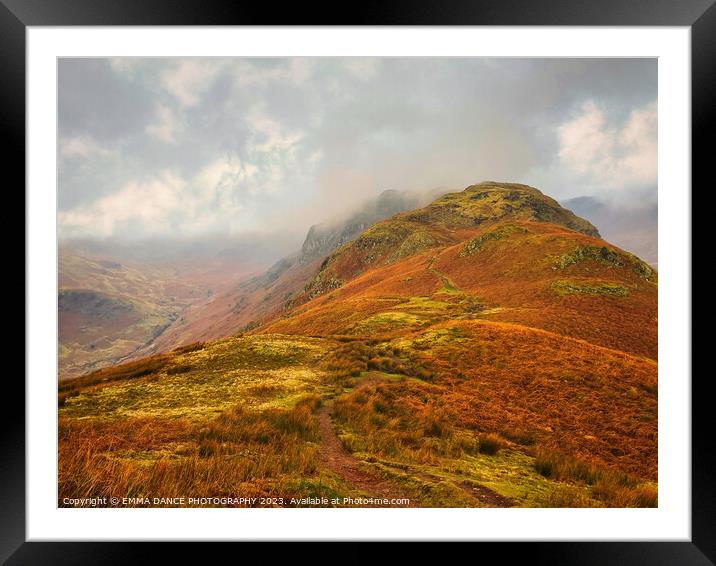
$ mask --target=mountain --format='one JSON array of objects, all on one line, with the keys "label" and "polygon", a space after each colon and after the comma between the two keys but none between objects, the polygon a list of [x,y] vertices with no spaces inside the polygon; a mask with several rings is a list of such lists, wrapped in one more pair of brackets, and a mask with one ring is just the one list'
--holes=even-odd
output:
[{"label": "mountain", "polygon": [[451,193],[443,196],[424,208],[398,215],[367,230],[353,243],[340,249],[325,262],[319,273],[306,290],[305,298],[312,298],[340,285],[344,279],[355,277],[370,267],[394,263],[402,259],[433,248],[439,248],[462,239],[465,231],[473,230],[482,225],[489,225],[502,220],[548,222],[561,225],[594,237],[600,236],[597,229],[588,222],[578,217],[535,189],[524,185],[484,183],[470,187],[459,193]]},{"label": "mountain", "polygon": [[98,495],[121,496],[126,493],[197,494],[250,493],[259,497],[286,498],[288,506],[307,506],[304,498],[381,497],[411,500],[404,505],[433,507],[653,507],[657,505],[658,364],[657,359],[658,273],[642,259],[602,239],[596,227],[534,188],[513,183],[485,182],[442,196],[426,206],[397,213],[366,228],[321,259],[320,254],[301,264],[302,250],[265,273],[242,284],[241,308],[261,316],[262,296],[281,297],[283,306],[229,337],[185,345],[174,350],[88,374],[60,385],[59,496],[82,497],[84,485],[94,485]]},{"label": "mountain", "polygon": [[526,325],[656,359],[657,344],[656,271],[635,256],[601,240],[595,227],[529,186],[509,184],[484,183],[442,197],[426,207],[396,216],[377,224],[330,255],[295,303],[307,303],[266,327],[264,332],[326,334],[358,334],[366,329],[415,330],[433,322],[467,317]]}]

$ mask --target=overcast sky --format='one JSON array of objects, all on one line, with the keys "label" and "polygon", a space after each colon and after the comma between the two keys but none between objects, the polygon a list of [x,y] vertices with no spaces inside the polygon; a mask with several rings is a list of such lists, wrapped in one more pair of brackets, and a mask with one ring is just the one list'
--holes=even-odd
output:
[{"label": "overcast sky", "polygon": [[61,237],[130,240],[146,238],[198,238],[223,234],[299,232],[385,189],[461,188],[485,180],[523,181],[560,200],[578,196],[596,196],[624,207],[656,203],[657,175],[657,64],[655,59],[561,59],[307,58],[263,59],[169,58],[165,59],[61,59],[59,65],[59,221]]}]

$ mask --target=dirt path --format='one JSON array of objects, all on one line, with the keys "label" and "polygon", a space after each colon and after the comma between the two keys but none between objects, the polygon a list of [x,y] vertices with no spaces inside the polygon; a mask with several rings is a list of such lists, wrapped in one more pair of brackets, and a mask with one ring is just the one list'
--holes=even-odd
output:
[{"label": "dirt path", "polygon": [[333,430],[330,416],[334,407],[330,405],[324,405],[319,411],[319,428],[321,435],[320,459],[323,466],[340,476],[348,483],[374,497],[390,499],[405,498],[411,501],[409,505],[385,505],[385,507],[418,507],[417,503],[413,502],[411,495],[402,490],[391,482],[368,473],[360,468],[359,460],[347,452]]},{"label": "dirt path", "polygon": [[477,484],[469,484],[464,482],[457,484],[458,486],[481,503],[485,507],[501,507],[499,508],[514,507],[514,502],[510,499],[505,497],[485,486]]},{"label": "dirt path", "polygon": [[[514,506],[514,501],[508,498],[503,496],[489,488],[483,485],[465,482],[453,483],[476,500],[480,502],[482,506],[489,507],[510,507]],[[429,483],[436,483],[444,480],[443,478],[423,472],[413,473],[417,477]],[[392,466],[401,469],[407,469],[407,466]],[[386,465],[390,466],[392,465],[386,462]]]},{"label": "dirt path", "polygon": [[452,293],[464,294],[457,286],[451,278],[432,266],[438,258],[434,256],[426,263],[426,270],[438,279],[441,283],[443,292]]},{"label": "dirt path", "polygon": [[[374,497],[389,499],[405,498],[410,499],[409,505],[385,505],[391,507],[419,507],[418,503],[406,492],[389,480],[381,478],[367,472],[360,467],[360,461],[349,453],[343,446],[340,440],[336,435],[331,423],[332,405],[324,405],[319,411],[319,428],[321,435],[320,460],[323,466],[340,476],[348,483]],[[509,507],[513,505],[512,501],[484,486],[464,483],[455,484],[483,506],[492,507]],[[419,472],[416,476],[429,483],[443,481],[439,477]]]}]

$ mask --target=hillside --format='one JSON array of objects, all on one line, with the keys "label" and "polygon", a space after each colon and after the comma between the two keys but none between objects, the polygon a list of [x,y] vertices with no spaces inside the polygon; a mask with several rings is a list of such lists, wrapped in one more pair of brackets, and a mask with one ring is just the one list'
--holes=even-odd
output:
[{"label": "hillside", "polygon": [[152,493],[214,495],[241,493],[298,499],[281,505],[300,506],[303,497],[385,496],[411,500],[409,506],[644,507],[657,504],[657,273],[639,258],[602,240],[596,228],[535,189],[523,185],[487,182],[442,197],[425,207],[395,214],[367,228],[325,257],[301,263],[300,254],[253,281],[256,297],[247,298],[247,309],[266,291],[292,293],[281,312],[272,314],[231,337],[193,345],[87,375],[60,386],[60,495],[83,496],[93,489],[107,495]]},{"label": "hillside", "polygon": [[445,196],[423,209],[397,215],[372,227],[352,242],[340,248],[326,260],[301,297],[303,304],[261,331],[283,333],[373,335],[382,332],[391,337],[445,320],[474,319],[517,323],[654,359],[657,355],[657,272],[633,255],[599,239],[597,229],[532,188],[516,185],[485,183]]},{"label": "hillside", "polygon": [[555,224],[596,237],[600,236],[597,229],[589,223],[563,208],[555,201],[533,188],[523,185],[488,182],[468,187],[463,192],[446,194],[424,208],[397,215],[367,230],[354,242],[337,250],[322,266],[320,272],[305,291],[304,299],[309,299],[341,285],[344,281],[353,278],[370,268],[393,263],[416,254],[458,242],[479,226],[490,225],[502,220],[542,222]]}]

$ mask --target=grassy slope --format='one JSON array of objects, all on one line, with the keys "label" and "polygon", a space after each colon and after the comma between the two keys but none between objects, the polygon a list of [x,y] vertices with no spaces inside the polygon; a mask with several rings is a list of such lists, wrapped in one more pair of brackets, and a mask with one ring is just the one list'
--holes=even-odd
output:
[{"label": "grassy slope", "polygon": [[[313,335],[336,334],[371,335],[377,332],[390,337],[444,320],[475,319],[518,323],[654,359],[657,355],[657,289],[656,274],[634,257],[600,240],[552,224],[509,221],[493,223],[473,230],[464,230],[454,235],[458,242],[439,249],[422,252],[395,264],[381,265],[360,275],[343,286],[316,298],[291,312],[287,317],[267,325],[265,332],[298,333]],[[477,250],[471,252],[475,240],[482,242]],[[606,259],[602,257],[602,247],[608,251]],[[502,233],[499,238],[489,236]]]},{"label": "grassy slope", "polygon": [[245,495],[252,496],[303,494],[312,490],[317,494],[332,493],[335,478],[322,478],[316,469],[317,429],[313,415],[322,387],[322,374],[316,363],[331,342],[306,338],[264,336],[221,340],[207,345],[198,344],[173,353],[90,374],[73,384],[65,383],[59,418],[59,498],[88,496],[145,497]]},{"label": "grassy slope", "polygon": [[[192,352],[176,353],[89,376],[61,393],[60,426],[60,495],[148,493],[160,494],[245,492],[278,495],[353,494],[356,490],[319,466],[315,409],[320,401],[333,402],[342,442],[370,469],[405,485],[423,505],[465,505],[464,485],[478,482],[524,506],[647,506],[656,504],[657,365],[656,361],[656,274],[634,257],[598,239],[593,228],[564,212],[550,210],[530,191],[520,207],[513,187],[489,186],[452,197],[430,212],[415,211],[421,222],[418,236],[403,231],[406,215],[383,222],[332,255],[308,289],[305,299],[285,318],[264,326],[258,334],[218,341]],[[466,196],[468,212],[450,225],[446,210],[453,214]],[[484,218],[487,198],[498,213]],[[514,207],[506,218],[504,206]]]},{"label": "grassy slope", "polygon": [[[165,355],[85,376],[75,387],[65,383],[59,423],[60,497],[218,495],[334,496],[359,495],[354,488],[318,465],[317,404],[333,400],[343,443],[376,472],[406,485],[424,505],[466,505],[457,485],[473,482],[485,485],[521,505],[615,505],[614,484],[621,490],[616,504],[637,505],[654,486],[656,413],[655,364],[581,342],[569,341],[545,332],[479,321],[454,321],[440,324],[411,336],[380,343],[275,335],[252,335],[213,342],[195,350]],[[547,457],[568,471],[557,477],[546,477],[539,472]],[[534,373],[534,359],[559,359]],[[570,471],[592,469],[586,480]],[[497,454],[482,453],[492,443],[497,443]]]}]

